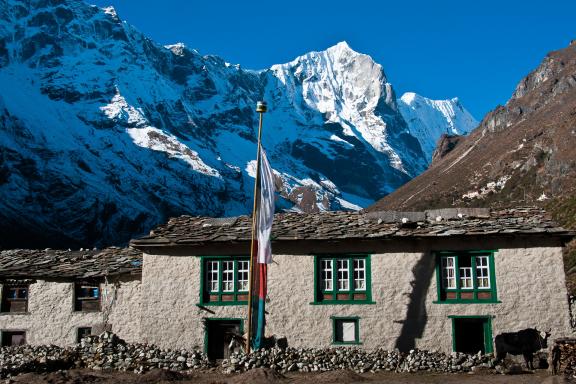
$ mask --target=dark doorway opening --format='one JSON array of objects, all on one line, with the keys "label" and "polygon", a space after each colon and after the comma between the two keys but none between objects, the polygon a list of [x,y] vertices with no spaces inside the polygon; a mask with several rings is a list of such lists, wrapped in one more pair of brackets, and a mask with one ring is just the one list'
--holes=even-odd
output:
[{"label": "dark doorway opening", "polygon": [[205,349],[208,355],[208,358],[212,360],[225,359],[231,355],[230,346],[233,334],[239,335],[243,335],[243,324],[241,319],[206,319],[205,325],[206,327],[206,342]]},{"label": "dark doorway opening", "polygon": [[492,343],[491,326],[490,317],[460,317],[462,318],[455,317],[452,318],[453,324],[453,351],[471,354],[477,354],[479,351],[484,354],[493,352]]}]

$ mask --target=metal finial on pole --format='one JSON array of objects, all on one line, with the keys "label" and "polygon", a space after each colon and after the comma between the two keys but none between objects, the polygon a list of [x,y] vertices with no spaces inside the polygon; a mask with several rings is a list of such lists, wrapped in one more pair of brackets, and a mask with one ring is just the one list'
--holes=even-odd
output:
[{"label": "metal finial on pole", "polygon": [[256,258],[256,245],[255,238],[257,218],[258,200],[260,185],[260,164],[261,142],[262,131],[263,115],[267,110],[267,105],[265,101],[258,101],[256,107],[256,112],[259,113],[259,123],[257,147],[256,172],[254,188],[254,196],[252,216],[252,232],[251,239],[250,268],[249,283],[248,306],[248,325],[246,345],[246,353],[249,353],[251,348],[252,326],[253,286],[254,276],[254,265]]}]

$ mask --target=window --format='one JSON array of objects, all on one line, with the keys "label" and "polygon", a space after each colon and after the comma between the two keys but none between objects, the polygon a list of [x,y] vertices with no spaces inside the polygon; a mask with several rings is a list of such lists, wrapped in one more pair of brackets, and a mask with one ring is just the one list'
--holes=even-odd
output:
[{"label": "window", "polygon": [[80,343],[82,339],[91,335],[92,333],[92,328],[90,327],[80,327],[78,328],[77,329],[77,335],[76,342],[79,343]]},{"label": "window", "polygon": [[359,318],[355,317],[332,317],[333,327],[333,344],[360,344],[359,335]]},{"label": "window", "polygon": [[22,313],[27,312],[28,308],[28,299],[29,285],[25,284],[4,284],[2,288],[2,295],[1,312],[5,312]]},{"label": "window", "polygon": [[316,287],[315,304],[338,304],[361,303],[371,303],[370,268],[370,257],[367,255],[349,255],[345,256],[316,256],[315,262],[316,270],[316,277],[315,281]]},{"label": "window", "polygon": [[93,312],[100,311],[100,288],[99,284],[95,283],[83,282],[78,282],[74,284],[74,311],[82,311]]},{"label": "window", "polygon": [[26,331],[1,331],[1,339],[2,347],[11,346],[18,346],[26,344]]},{"label": "window", "polygon": [[203,257],[201,261],[202,276],[201,305],[231,305],[246,304],[248,300],[249,266],[249,262],[248,257]]},{"label": "window", "polygon": [[484,302],[497,302],[496,287],[494,268],[494,260],[492,251],[461,251],[459,252],[437,252],[437,259],[438,293],[438,302],[475,302],[479,303]]}]

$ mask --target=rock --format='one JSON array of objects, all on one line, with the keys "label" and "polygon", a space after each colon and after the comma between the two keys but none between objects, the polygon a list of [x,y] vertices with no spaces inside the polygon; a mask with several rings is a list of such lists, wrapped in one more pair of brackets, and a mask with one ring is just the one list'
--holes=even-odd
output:
[{"label": "rock", "polygon": [[46,371],[76,367],[98,370],[107,369],[144,373],[155,368],[171,371],[194,370],[218,370],[227,374],[263,368],[279,372],[323,372],[341,370],[347,370],[360,373],[381,371],[412,372],[457,372],[468,371],[479,372],[480,366],[489,371],[490,355],[468,355],[456,353],[447,355],[439,352],[423,351],[415,349],[408,354],[380,349],[373,351],[345,348],[314,349],[310,348],[281,348],[263,349],[247,354],[234,354],[228,359],[224,359],[218,367],[210,362],[205,354],[198,350],[189,351],[181,350],[161,350],[154,345],[138,344],[128,344],[109,331],[99,336],[91,336],[83,339],[81,343],[71,348],[63,348],[51,346],[36,346],[8,347],[0,349],[0,379],[27,372]]}]

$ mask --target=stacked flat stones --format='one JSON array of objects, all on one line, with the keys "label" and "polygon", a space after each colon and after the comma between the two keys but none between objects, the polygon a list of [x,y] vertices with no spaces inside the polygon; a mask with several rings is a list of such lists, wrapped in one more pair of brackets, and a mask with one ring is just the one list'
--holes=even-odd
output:
[{"label": "stacked flat stones", "polygon": [[270,368],[280,372],[320,372],[345,369],[360,373],[384,371],[403,372],[466,372],[489,368],[491,355],[468,355],[460,353],[447,354],[436,352],[413,350],[408,353],[382,350],[366,351],[353,348],[311,349],[289,347],[285,349],[275,348],[256,351],[250,354],[235,354],[216,365],[208,360],[207,356],[199,350],[173,350],[161,349],[153,345],[127,343],[111,333],[106,332],[99,336],[92,336],[85,338],[77,346],[66,348],[51,346],[34,346],[4,347],[0,349],[0,378],[5,378],[28,372],[46,372],[64,369],[79,368],[87,368],[97,370],[127,371],[141,373],[154,369],[164,369],[173,371],[188,372],[200,370],[217,370],[226,373],[242,372],[259,367]]},{"label": "stacked flat stones", "polygon": [[110,332],[106,332],[99,336],[92,336],[82,339],[81,343],[73,347],[65,348],[54,346],[29,346],[7,347],[0,348],[0,378],[5,378],[28,372],[49,372],[63,369],[80,368],[87,368],[95,370],[106,370],[129,371],[141,373],[154,369],[165,369],[175,371],[199,370],[213,368],[206,355],[200,351],[181,351],[161,349],[153,345],[126,343]]},{"label": "stacked flat stones", "polygon": [[110,247],[100,250],[95,249],[65,250],[58,250],[46,249],[42,250],[28,249],[17,249],[0,251],[0,278],[16,279],[17,278],[38,279],[55,277],[62,278],[89,278],[127,274],[140,275],[142,267],[142,252],[131,248]]},{"label": "stacked flat stones", "polygon": [[[527,235],[540,234],[571,235],[572,233],[553,222],[544,210],[535,207],[495,210],[481,208],[453,208],[430,210],[419,212],[380,211],[374,212],[342,212],[334,211],[311,214],[291,213],[278,213],[274,215],[274,223],[271,237],[277,242],[281,241],[391,238],[445,236],[468,236],[501,234]],[[197,244],[250,241],[251,231],[251,219],[247,216],[220,218],[182,216],[169,219],[169,222],[154,229],[149,235],[130,242],[136,246],[158,246],[193,245]]]},{"label": "stacked flat stones", "polygon": [[22,373],[35,372],[49,372],[64,369],[69,369],[75,367],[75,362],[79,359],[74,349],[65,349],[54,346],[20,346],[18,347],[4,347],[0,348],[0,378],[5,378],[15,376]]},{"label": "stacked flat stones", "polygon": [[560,360],[559,373],[563,373],[567,376],[572,377],[576,377],[576,339],[574,338],[555,339],[555,343],[560,349]]},{"label": "stacked flat stones", "polygon": [[445,353],[416,350],[412,350],[408,353],[380,349],[373,351],[368,351],[352,348],[310,349],[304,348],[288,348],[284,350],[276,348],[265,350],[259,350],[247,355],[243,354],[236,354],[222,361],[221,365],[224,373],[242,372],[254,368],[264,367],[273,369],[283,373],[296,371],[307,372],[320,372],[336,370],[350,370],[358,373],[383,371],[404,372],[467,372],[479,367],[488,369],[493,355],[468,355],[460,353],[444,354]]},{"label": "stacked flat stones", "polygon": [[141,344],[129,344],[120,339],[114,334],[106,332],[99,336],[92,336],[82,339],[80,345],[75,348],[79,353],[79,366],[97,370],[109,370],[132,371],[136,373],[142,373],[152,369],[166,369],[174,371],[182,371],[208,368],[212,366],[205,354],[198,350],[193,351],[161,349],[153,345]]}]

